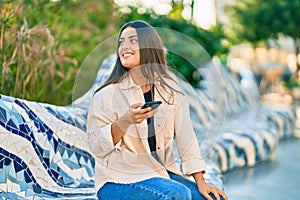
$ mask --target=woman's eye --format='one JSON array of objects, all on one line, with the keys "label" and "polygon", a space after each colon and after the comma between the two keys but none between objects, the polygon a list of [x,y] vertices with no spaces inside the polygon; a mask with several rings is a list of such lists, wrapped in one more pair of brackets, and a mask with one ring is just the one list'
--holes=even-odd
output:
[{"label": "woman's eye", "polygon": [[[130,39],[130,43],[133,44],[134,44],[138,43],[138,39]],[[119,42],[119,46],[121,46],[125,44],[125,40],[120,40]]]},{"label": "woman's eye", "polygon": [[131,39],[131,43],[137,43],[139,41],[136,39]]}]

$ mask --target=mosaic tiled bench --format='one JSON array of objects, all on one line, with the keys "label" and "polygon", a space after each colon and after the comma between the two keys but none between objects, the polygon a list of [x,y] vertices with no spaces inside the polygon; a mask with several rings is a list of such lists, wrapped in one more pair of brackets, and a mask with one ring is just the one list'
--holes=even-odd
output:
[{"label": "mosaic tiled bench", "polygon": [[[94,161],[88,150],[85,133],[87,109],[93,91],[101,85],[108,76],[112,68],[115,57],[111,56],[105,60],[96,77],[96,81],[87,93],[68,106],[64,107],[27,101],[6,96],[0,94],[0,198],[7,199],[96,199],[93,187],[94,181]],[[178,81],[188,97],[190,104],[191,116],[203,155],[206,159],[208,172],[205,176],[207,181],[223,189],[223,182],[221,173],[239,167],[252,166],[259,162],[275,158],[275,152],[278,141],[293,135],[296,116],[294,108],[290,106],[286,107],[278,106],[274,108],[264,106],[259,103],[259,94],[254,90],[257,90],[254,81],[246,77],[239,82],[227,68],[209,65],[201,69],[202,79],[199,89],[192,88],[189,84],[178,77]]]},{"label": "mosaic tiled bench", "polygon": [[[0,95],[0,199],[96,199],[94,188],[94,160],[89,151],[87,145],[86,124],[87,108],[93,91],[100,86],[107,77],[111,70],[114,57],[107,59],[103,64],[98,73],[95,83],[89,91],[70,105],[65,107],[23,100],[3,95]],[[220,170],[210,159],[206,158],[207,166],[206,180],[220,188],[223,188],[223,182]]]},{"label": "mosaic tiled bench", "polygon": [[[240,72],[241,80],[239,81],[236,77],[228,68],[220,66],[209,65],[201,69],[204,77],[201,84],[202,88],[196,92],[199,96],[199,102],[202,102],[202,107],[206,107],[205,114],[198,115],[202,122],[207,122],[204,131],[208,132],[208,135],[218,131],[213,138],[212,142],[206,142],[214,148],[209,148],[208,155],[218,166],[223,173],[233,169],[243,167],[252,166],[263,161],[276,159],[276,148],[279,141],[283,139],[293,137],[295,133],[296,111],[294,105],[275,105],[269,106],[260,104],[258,89],[255,80],[250,71]],[[190,97],[191,105],[193,100]],[[215,79],[220,76],[220,80]],[[213,129],[214,126],[219,128]],[[214,95],[210,94],[214,91]]]}]

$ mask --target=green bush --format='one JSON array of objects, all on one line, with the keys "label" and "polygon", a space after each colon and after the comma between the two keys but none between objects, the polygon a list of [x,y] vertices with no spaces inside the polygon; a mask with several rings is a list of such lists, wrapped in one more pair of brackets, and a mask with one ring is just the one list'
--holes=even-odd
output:
[{"label": "green bush", "polygon": [[[110,0],[98,2],[90,0],[84,1],[73,1],[69,0],[53,2],[48,0],[40,0],[38,1],[30,0],[8,1],[0,2],[1,8],[1,16],[0,20],[1,34],[1,54],[0,63],[2,63],[0,70],[1,74],[0,89],[0,93],[30,100],[55,104],[60,105],[68,105],[72,100],[72,92],[75,79],[80,65],[92,49],[99,43],[114,31],[114,26],[107,20],[107,16],[111,16],[113,8],[106,2],[113,2]],[[89,86],[95,78],[91,75],[90,82],[85,83]]]},{"label": "green bush", "polygon": [[38,25],[30,26],[26,18],[22,16],[24,7],[20,4],[16,4],[6,1],[2,6],[2,15],[0,23],[1,29],[1,86],[1,93],[3,94],[36,101],[44,101],[66,103],[66,95],[62,95],[60,91],[68,92],[69,90],[64,84],[70,81],[75,74],[74,66],[77,65],[76,60],[69,58],[66,54],[65,50],[60,46],[56,45],[56,41],[52,34],[50,29],[45,25],[40,24]]},{"label": "green bush", "polygon": [[[29,100],[49,103],[59,105],[67,105],[86,91],[93,83],[98,65],[98,61],[88,62],[89,65],[95,65],[88,68],[82,73],[85,77],[84,87],[74,95],[74,84],[80,68],[88,56],[97,45],[118,32],[122,24],[130,20],[141,19],[156,27],[171,29],[188,36],[200,44],[207,51],[210,56],[216,55],[221,56],[226,54],[227,50],[222,44],[224,38],[221,25],[209,30],[204,30],[182,19],[174,19],[174,13],[169,16],[160,16],[148,9],[143,15],[137,12],[138,8],[131,8],[131,13],[127,14],[121,13],[113,0],[96,1],[92,0],[66,0],[60,1],[38,0],[5,0],[0,2],[1,13],[0,20],[0,51],[0,93]],[[169,64],[185,76],[187,80],[196,87],[200,77],[196,69],[208,60],[206,56],[202,57],[190,46],[182,46],[181,53],[186,55],[186,58],[170,51],[167,55]],[[166,46],[171,48],[179,42],[176,38],[166,37]],[[97,52],[99,61],[105,57],[111,51]],[[197,59],[197,62],[190,62]]]}]

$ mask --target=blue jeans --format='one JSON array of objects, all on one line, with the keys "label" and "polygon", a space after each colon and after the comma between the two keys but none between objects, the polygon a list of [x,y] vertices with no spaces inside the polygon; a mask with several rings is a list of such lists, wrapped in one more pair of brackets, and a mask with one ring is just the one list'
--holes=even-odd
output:
[{"label": "blue jeans", "polygon": [[[169,172],[170,179],[162,178],[157,177],[148,179],[140,182],[134,183],[129,184],[107,183],[98,191],[97,195],[100,200],[206,200],[200,193],[195,182],[191,181],[180,176]],[[211,197],[215,200],[214,196],[211,193]],[[220,199],[223,200],[223,198]]]}]

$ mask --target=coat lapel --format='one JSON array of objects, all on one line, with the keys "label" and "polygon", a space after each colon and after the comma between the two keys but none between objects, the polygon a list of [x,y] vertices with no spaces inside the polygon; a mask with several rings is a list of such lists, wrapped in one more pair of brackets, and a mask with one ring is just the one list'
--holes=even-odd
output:
[{"label": "coat lapel", "polygon": [[[128,77],[130,78],[126,79],[120,83],[120,91],[124,97],[125,98],[126,98],[128,103],[128,107],[132,105],[133,104],[140,102],[145,102],[144,98],[143,93],[140,87],[134,84],[133,81],[130,76]],[[136,124],[135,129],[136,127],[137,136],[135,137],[139,137],[141,142],[142,142],[143,149],[138,149],[138,152],[145,152],[150,153],[150,149],[148,143],[148,131],[147,122],[145,119],[142,123],[138,124]]]}]

